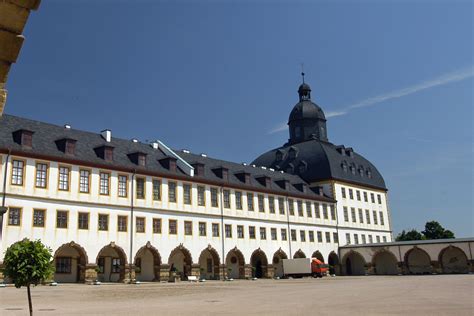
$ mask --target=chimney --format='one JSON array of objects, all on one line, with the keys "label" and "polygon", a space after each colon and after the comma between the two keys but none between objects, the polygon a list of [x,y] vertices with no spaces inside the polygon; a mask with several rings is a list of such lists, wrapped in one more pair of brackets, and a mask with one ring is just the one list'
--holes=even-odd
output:
[{"label": "chimney", "polygon": [[155,141],[151,143],[152,148],[154,149],[158,149],[159,147],[159,145],[157,141]]},{"label": "chimney", "polygon": [[102,131],[101,130],[101,135],[104,139],[107,142],[111,142],[111,139],[112,135],[111,130],[107,129],[106,129]]}]

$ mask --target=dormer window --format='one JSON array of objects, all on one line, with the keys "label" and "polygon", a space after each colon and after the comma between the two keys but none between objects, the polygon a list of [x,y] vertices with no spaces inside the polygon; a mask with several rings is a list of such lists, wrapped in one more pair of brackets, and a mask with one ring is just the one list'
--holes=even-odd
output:
[{"label": "dormer window", "polygon": [[301,192],[306,193],[307,189],[307,184],[305,183],[296,183],[298,184],[294,184],[294,187]]},{"label": "dormer window", "polygon": [[268,188],[271,187],[271,178],[267,176],[261,176],[256,178],[259,183],[263,186]]},{"label": "dormer window", "polygon": [[289,158],[290,159],[295,159],[297,156],[297,149],[293,147],[291,147],[288,152]]},{"label": "dormer window", "polygon": [[354,164],[351,164],[350,169],[351,172],[354,176],[356,173],[356,168]]},{"label": "dormer window", "polygon": [[344,172],[347,172],[348,169],[346,168],[348,168],[346,160],[345,162],[344,160],[341,164],[341,166]]},{"label": "dormer window", "polygon": [[102,146],[94,148],[94,150],[95,152],[98,157],[103,159],[106,161],[113,161],[113,153],[114,147],[105,145],[103,146]]},{"label": "dormer window", "polygon": [[133,152],[135,153],[128,154],[129,159],[134,163],[139,166],[141,166],[145,167],[146,165],[146,155],[148,154],[141,152]]},{"label": "dormer window", "polygon": [[32,137],[34,132],[28,130],[22,129],[21,129],[14,132],[13,133],[13,138],[16,143],[22,146],[31,148],[32,146]]},{"label": "dormer window", "polygon": [[64,138],[56,141],[56,145],[58,149],[59,150],[68,155],[74,155],[75,153],[76,143],[77,141],[73,139],[68,138]]},{"label": "dormer window", "polygon": [[275,183],[281,188],[285,190],[288,190],[289,186],[289,181],[284,179],[280,179],[282,180],[276,180]]},{"label": "dormer window", "polygon": [[366,172],[368,178],[372,178],[372,173],[370,169],[369,168]]},{"label": "dormer window", "polygon": [[192,165],[194,169],[194,175],[197,176],[204,176],[204,164],[200,163],[196,163]]},{"label": "dormer window", "polygon": [[213,169],[212,170],[216,176],[224,180],[228,180],[228,169],[224,167],[221,167]]},{"label": "dormer window", "polygon": [[307,163],[305,161],[301,161],[298,167],[298,172],[301,174],[305,173],[307,169]]},{"label": "dormer window", "polygon": [[278,162],[282,161],[283,159],[283,152],[280,150],[278,150],[275,155],[275,161]]},{"label": "dormer window", "polygon": [[162,166],[170,171],[175,172],[176,170],[176,158],[172,157],[167,157],[160,160],[159,161],[159,162]]}]

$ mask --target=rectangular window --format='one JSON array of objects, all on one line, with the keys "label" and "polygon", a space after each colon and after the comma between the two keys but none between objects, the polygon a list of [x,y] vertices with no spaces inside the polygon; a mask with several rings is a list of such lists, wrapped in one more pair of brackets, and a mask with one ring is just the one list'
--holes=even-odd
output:
[{"label": "rectangular window", "polygon": [[368,202],[368,195],[366,191],[363,192],[364,200],[366,202]]},{"label": "rectangular window", "polygon": [[321,231],[317,231],[317,239],[318,243],[322,243],[323,242],[322,237],[322,233]]},{"label": "rectangular window", "polygon": [[326,241],[327,243],[331,243],[330,232],[325,232]]},{"label": "rectangular window", "polygon": [[68,212],[66,211],[57,211],[57,216],[56,227],[59,228],[67,228],[68,226]]},{"label": "rectangular window", "polygon": [[303,211],[303,204],[301,200],[297,200],[297,206],[298,216],[302,217],[304,216]]},{"label": "rectangular window", "polygon": [[128,193],[127,185],[128,181],[128,177],[125,175],[119,175],[118,178],[118,196],[121,197],[127,197]]},{"label": "rectangular window", "polygon": [[348,208],[344,206],[343,209],[344,216],[344,220],[345,222],[349,222]]},{"label": "rectangular window", "polygon": [[341,190],[342,198],[346,198],[346,191],[344,187],[341,187]]},{"label": "rectangular window", "polygon": [[183,203],[189,205],[191,204],[191,185],[189,184],[183,184]]},{"label": "rectangular window", "polygon": [[331,218],[332,220],[336,220],[336,214],[335,205],[333,204],[330,205]]},{"label": "rectangular window", "polygon": [[59,179],[58,188],[59,190],[68,191],[69,189],[69,168],[67,167],[59,167]]},{"label": "rectangular window", "polygon": [[296,230],[292,229],[291,232],[291,239],[292,241],[296,241],[297,239],[297,237]]},{"label": "rectangular window", "polygon": [[240,191],[235,191],[235,197],[236,209],[241,210],[243,209],[242,200],[242,192]]},{"label": "rectangular window", "polygon": [[259,212],[265,212],[264,197],[263,195],[259,194],[258,197],[258,204]]},{"label": "rectangular window", "polygon": [[382,195],[378,194],[377,195],[378,204],[382,204],[381,196]]},{"label": "rectangular window", "polygon": [[355,244],[359,244],[359,241],[358,234],[354,234],[354,242]]},{"label": "rectangular window", "polygon": [[381,210],[379,213],[380,225],[384,225],[384,218],[383,213]]},{"label": "rectangular window", "polygon": [[282,215],[286,214],[285,213],[284,198],[282,197],[280,197],[278,198],[279,212]]},{"label": "rectangular window", "polygon": [[81,212],[79,212],[78,215],[78,229],[82,229],[85,230],[89,229],[89,213]]},{"label": "rectangular window", "polygon": [[362,209],[358,209],[359,217],[359,221],[360,223],[364,223],[363,212],[363,210]]},{"label": "rectangular window", "polygon": [[370,212],[367,208],[365,211],[366,216],[366,220],[367,224],[371,224],[370,216]]},{"label": "rectangular window", "polygon": [[281,229],[281,237],[282,241],[286,241],[287,239],[287,230],[285,229]]},{"label": "rectangular window", "polygon": [[262,240],[266,240],[266,228],[264,227],[260,227],[260,239]]},{"label": "rectangular window", "polygon": [[368,235],[369,241],[369,243],[373,243],[373,236],[372,235]]},{"label": "rectangular window", "polygon": [[378,225],[378,222],[377,213],[374,209],[373,211],[373,216],[374,224],[377,225]]},{"label": "rectangular window", "polygon": [[320,207],[319,203],[314,203],[315,210],[315,214],[316,218],[320,219],[321,218]]},{"label": "rectangular window", "polygon": [[202,236],[206,236],[207,234],[206,230],[207,226],[205,222],[199,222],[199,235]]},{"label": "rectangular window", "polygon": [[185,235],[192,235],[192,221],[185,221],[184,224]]},{"label": "rectangular window", "polygon": [[120,258],[112,258],[112,263],[111,272],[114,273],[120,273],[121,263],[121,262]]},{"label": "rectangular window", "polygon": [[232,226],[230,224],[226,224],[225,227],[225,237],[228,238],[232,238]]},{"label": "rectangular window", "polygon": [[353,190],[351,189],[349,189],[349,197],[350,199],[354,199],[353,192]]},{"label": "rectangular window", "polygon": [[275,198],[273,196],[269,196],[268,198],[269,204],[269,212],[272,214],[276,213],[275,212]]},{"label": "rectangular window", "polygon": [[79,172],[79,192],[82,193],[89,193],[90,189],[90,171],[81,169]]},{"label": "rectangular window", "polygon": [[307,217],[311,218],[312,216],[311,202],[307,201],[306,203],[306,207]]},{"label": "rectangular window", "polygon": [[212,236],[215,237],[219,237],[220,232],[219,231],[219,224],[217,223],[213,223],[212,226]]},{"label": "rectangular window", "polygon": [[169,234],[172,235],[176,235],[177,233],[177,221],[175,220],[169,220]]},{"label": "rectangular window", "polygon": [[333,234],[333,239],[334,243],[338,243],[339,242],[338,239],[338,235],[335,231]]},{"label": "rectangular window", "polygon": [[351,244],[351,240],[350,235],[349,233],[346,233],[346,244]]},{"label": "rectangular window", "polygon": [[176,203],[177,201],[177,196],[176,192],[177,188],[177,183],[175,182],[170,181],[169,183],[168,181],[168,201],[172,203]]},{"label": "rectangular window", "polygon": [[289,209],[289,214],[293,216],[294,216],[294,200],[292,199],[288,199]]},{"label": "rectangular window", "polygon": [[386,243],[387,241],[387,237],[385,236],[383,236],[383,242]]},{"label": "rectangular window", "polygon": [[162,230],[162,223],[161,218],[153,218],[153,223],[152,221],[153,229],[153,233],[156,234],[161,234]]},{"label": "rectangular window", "polygon": [[98,260],[98,269],[100,270],[97,272],[101,274],[104,273],[105,269],[105,258],[103,257],[99,257]]},{"label": "rectangular window", "polygon": [[153,199],[153,200],[157,201],[161,201],[161,180],[155,179],[152,180]]},{"label": "rectangular window", "polygon": [[362,234],[361,236],[362,240],[362,244],[366,244],[366,235]]},{"label": "rectangular window", "polygon": [[99,214],[98,217],[98,230],[103,231],[107,231],[108,229],[108,215],[106,214]]},{"label": "rectangular window", "polygon": [[70,257],[57,257],[55,260],[55,273],[62,274],[70,274],[71,272],[71,264],[72,258]]},{"label": "rectangular window", "polygon": [[328,219],[328,206],[327,204],[323,204],[322,206],[323,210],[323,217],[324,219]]},{"label": "rectangular window", "polygon": [[205,187],[203,186],[199,186],[197,187],[198,195],[198,206],[205,206]]},{"label": "rectangular window", "polygon": [[273,240],[277,240],[277,229],[275,228],[271,228],[271,239]]},{"label": "rectangular window", "polygon": [[371,198],[371,202],[374,203],[375,203],[375,198],[374,193],[372,193],[370,194]]},{"label": "rectangular window", "polygon": [[218,207],[218,192],[217,188],[212,188],[210,189],[211,197],[211,206],[214,207]]},{"label": "rectangular window", "polygon": [[253,194],[251,193],[247,193],[247,203],[248,211],[254,211],[254,207]]},{"label": "rectangular window", "polygon": [[300,233],[300,240],[301,242],[305,242],[306,240],[306,234],[304,230],[301,230]]},{"label": "rectangular window", "polygon": [[8,225],[17,226],[19,226],[21,223],[21,209],[19,208],[14,208],[10,207],[8,211]]},{"label": "rectangular window", "polygon": [[36,227],[44,227],[45,225],[45,210],[41,210],[35,209],[33,211],[33,226]]},{"label": "rectangular window", "polygon": [[309,231],[308,233],[309,239],[310,242],[314,242],[314,233],[313,231]]},{"label": "rectangular window", "polygon": [[35,186],[38,188],[46,188],[47,186],[47,173],[48,165],[43,163],[37,163],[36,166],[36,175]]},{"label": "rectangular window", "polygon": [[242,225],[238,225],[237,228],[237,237],[240,238],[244,238],[244,229]]},{"label": "rectangular window", "polygon": [[358,201],[362,200],[361,199],[361,195],[359,190],[356,190],[356,196]]},{"label": "rectangular window", "polygon": [[145,233],[145,218],[143,217],[136,217],[135,220],[136,228],[136,232],[139,233]]},{"label": "rectangular window", "polygon": [[138,178],[137,176],[136,181],[136,198],[139,199],[144,199],[145,197],[145,178]]},{"label": "rectangular window", "polygon": [[100,175],[100,180],[99,193],[102,195],[109,195],[109,186],[110,174],[101,172]]},{"label": "rectangular window", "polygon": [[376,239],[377,243],[380,243],[380,236],[376,236]]},{"label": "rectangular window", "polygon": [[249,226],[249,237],[250,239],[254,239],[256,238],[255,233],[255,227],[253,226]]},{"label": "rectangular window", "polygon": [[230,208],[230,190],[223,190],[223,196],[224,208]]},{"label": "rectangular window", "polygon": [[352,222],[356,223],[354,222],[356,222],[356,213],[355,208],[351,208],[351,214]]},{"label": "rectangular window", "polygon": [[14,185],[23,185],[24,167],[24,161],[18,160],[13,160],[12,165],[12,175],[11,184]]},{"label": "rectangular window", "polygon": [[117,230],[120,232],[126,232],[128,227],[127,222],[127,216],[120,216],[120,214],[117,218]]}]

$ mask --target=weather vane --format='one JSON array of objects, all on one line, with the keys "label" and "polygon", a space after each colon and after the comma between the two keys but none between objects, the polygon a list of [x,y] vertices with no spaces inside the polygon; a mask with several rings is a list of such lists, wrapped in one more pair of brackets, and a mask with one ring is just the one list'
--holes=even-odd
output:
[{"label": "weather vane", "polygon": [[303,84],[305,83],[304,76],[305,76],[304,69],[304,63],[301,63],[301,71],[303,72],[301,72]]}]

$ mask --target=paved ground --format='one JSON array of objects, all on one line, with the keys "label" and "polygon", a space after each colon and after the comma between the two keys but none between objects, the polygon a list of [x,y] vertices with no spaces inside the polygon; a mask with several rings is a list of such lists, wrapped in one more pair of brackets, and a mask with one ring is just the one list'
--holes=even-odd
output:
[{"label": "paved ground", "polygon": [[[339,277],[319,279],[237,281],[232,282],[210,281],[203,283],[192,283],[162,284],[152,283],[136,285],[106,284],[95,286],[76,284],[63,284],[56,287],[38,286],[32,290],[35,315],[106,315],[131,315],[220,315],[224,314],[233,315],[249,314],[270,315],[316,315],[348,315],[412,314],[423,315],[474,315],[474,275],[431,275],[429,276],[391,276]],[[0,315],[26,315],[28,312],[26,290],[8,287],[0,289]]]}]

